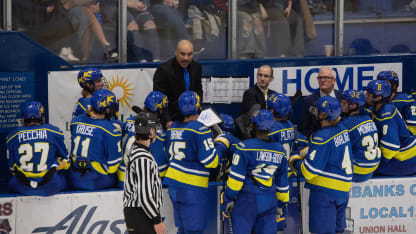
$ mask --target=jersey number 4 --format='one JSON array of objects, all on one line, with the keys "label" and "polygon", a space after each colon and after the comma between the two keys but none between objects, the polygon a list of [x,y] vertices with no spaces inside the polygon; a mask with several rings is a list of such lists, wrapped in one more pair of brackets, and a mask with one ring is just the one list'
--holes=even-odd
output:
[{"label": "jersey number 4", "polygon": [[[348,146],[345,146],[344,154],[343,156],[342,163],[342,167],[347,175],[352,174],[352,165],[351,158]],[[309,158],[311,161],[314,160],[317,151],[315,150],[309,154]]]}]

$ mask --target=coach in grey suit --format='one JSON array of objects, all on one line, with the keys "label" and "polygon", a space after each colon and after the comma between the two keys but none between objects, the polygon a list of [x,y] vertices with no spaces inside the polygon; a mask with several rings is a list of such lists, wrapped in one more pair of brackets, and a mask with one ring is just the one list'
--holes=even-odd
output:
[{"label": "coach in grey suit", "polygon": [[319,84],[319,90],[311,95],[305,97],[301,117],[300,130],[305,136],[309,138],[313,132],[320,128],[320,124],[310,112],[308,108],[312,105],[315,105],[316,101],[321,97],[326,96],[330,96],[335,97],[340,100],[341,96],[341,92],[334,89],[336,81],[336,75],[335,71],[331,68],[327,67],[321,67],[319,71],[317,79]]}]

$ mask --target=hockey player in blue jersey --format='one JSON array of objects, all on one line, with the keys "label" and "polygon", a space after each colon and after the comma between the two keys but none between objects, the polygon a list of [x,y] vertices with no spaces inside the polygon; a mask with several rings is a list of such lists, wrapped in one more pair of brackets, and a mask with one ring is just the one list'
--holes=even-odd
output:
[{"label": "hockey player in blue jersey", "polygon": [[390,87],[386,81],[382,80],[369,81],[367,88],[366,99],[367,104],[373,107],[375,115],[374,121],[378,129],[380,140],[380,146],[382,157],[380,164],[375,173],[376,174],[397,176],[412,175],[416,173],[416,136],[411,133],[400,113],[394,105],[390,103],[389,99],[390,95]]},{"label": "hockey player in blue jersey", "polygon": [[81,70],[78,74],[77,79],[79,84],[82,89],[82,97],[78,99],[77,103],[75,105],[72,115],[72,117],[85,113],[91,104],[91,97],[93,93],[97,90],[104,88],[105,84],[105,80],[102,73],[98,68],[93,67],[89,67]]},{"label": "hockey player in blue jersey", "polygon": [[[224,153],[220,167],[219,167],[215,169],[211,170],[210,177],[210,181],[217,181],[219,176],[224,179],[224,175],[228,172],[231,166],[231,163],[232,157],[236,149],[237,144],[241,141],[239,139],[232,134],[235,130],[235,126],[233,118],[230,115],[221,113],[220,116],[223,121],[223,123],[219,124],[219,126],[223,132],[229,134],[230,140],[230,145],[228,150]],[[215,137],[219,134],[218,133],[214,133],[214,137]]]},{"label": "hockey player in blue jersey", "polygon": [[69,178],[73,188],[78,189],[95,190],[115,186],[116,184],[116,173],[122,158],[121,141],[121,130],[118,124],[111,121],[117,112],[117,103],[116,96],[110,91],[105,89],[101,89],[94,92],[91,98],[91,110],[87,113],[74,117],[71,122],[71,154],[73,163],[70,173]]},{"label": "hockey player in blue jersey", "polygon": [[[290,99],[284,94],[275,93],[275,94],[270,95],[267,101],[269,109],[273,113],[274,119],[274,123],[269,135],[272,142],[277,142],[281,143],[285,150],[287,156],[291,154],[291,152],[294,148],[298,149],[302,154],[307,151],[308,147],[308,140],[304,135],[299,132],[295,132],[295,128],[292,122],[287,118],[292,110],[291,103]],[[294,143],[298,143],[296,147],[294,145]]]},{"label": "hockey player in blue jersey", "polygon": [[[302,154],[306,154],[308,147],[308,141],[304,135],[297,131],[292,123],[288,118],[288,117],[292,110],[291,102],[289,98],[284,94],[274,93],[268,97],[267,104],[268,107],[273,114],[274,121],[272,129],[270,130],[269,137],[272,142],[278,142],[282,145],[285,150],[285,153],[287,157],[291,154],[292,150],[294,150]],[[283,231],[286,226],[287,208],[285,203],[279,202],[278,216],[277,220],[278,226],[278,231]],[[296,176],[291,172],[289,167],[288,180],[291,181]],[[290,182],[288,186],[291,186]]]},{"label": "hockey player in blue jersey", "polygon": [[166,144],[170,157],[169,166],[163,183],[168,186],[168,191],[173,204],[175,224],[178,228],[178,233],[202,233],[206,227],[207,223],[208,190],[209,168],[216,168],[221,160],[220,156],[229,146],[230,138],[228,134],[217,136],[215,146],[212,136],[212,131],[197,120],[199,116],[200,108],[200,100],[198,95],[192,91],[186,91],[180,97],[178,102],[180,110],[184,118],[183,122],[179,121],[173,123],[166,133]]},{"label": "hockey player in blue jersey", "polygon": [[381,155],[381,151],[379,147],[378,136],[378,131],[375,124],[368,115],[360,114],[363,107],[364,107],[366,100],[364,91],[350,90],[345,90],[341,96],[342,114],[343,117],[340,123],[346,127],[349,131],[350,140],[352,147],[353,169],[353,182],[362,182],[370,179],[380,163]]},{"label": "hockey player in blue jersey", "polygon": [[391,93],[389,99],[396,107],[401,114],[407,125],[410,131],[414,134],[416,134],[416,105],[414,97],[412,95],[405,93],[401,93],[397,92],[399,84],[399,78],[396,72],[392,71],[381,71],[377,76],[377,80],[383,80],[387,81],[391,89]]},{"label": "hockey player in blue jersey", "polygon": [[308,153],[304,158],[299,155],[292,155],[289,160],[290,166],[296,170],[301,172],[306,179],[306,183],[305,187],[310,190],[309,203],[309,231],[313,233],[343,233],[346,226],[346,211],[353,174],[352,155],[352,150],[348,131],[343,125],[339,124],[341,111],[341,104],[336,98],[329,96],[324,96],[317,100],[316,108],[312,108],[313,115],[318,119],[321,125],[320,129],[313,133],[310,139],[310,147]]},{"label": "hockey player in blue jersey", "polygon": [[7,146],[8,162],[12,176],[9,182],[9,191],[20,193],[27,195],[49,196],[57,193],[66,188],[67,183],[63,169],[68,169],[70,165],[68,157],[68,152],[65,146],[63,132],[58,128],[52,125],[44,123],[44,119],[45,115],[43,105],[39,102],[26,102],[22,109],[24,126],[18,127],[9,134],[6,142]]},{"label": "hockey player in blue jersey", "polygon": [[247,233],[248,234],[253,230],[257,234],[261,234],[276,233],[277,228],[276,215],[277,217],[278,200],[285,202],[289,202],[288,168],[288,164],[284,149],[282,145],[278,143],[270,143],[268,134],[273,124],[273,114],[267,110],[259,110],[253,114],[252,118],[254,138],[239,143],[233,157],[231,171],[229,174],[225,190],[221,194],[221,213],[224,218],[232,218],[233,232],[237,234]]},{"label": "hockey player in blue jersey", "polygon": [[[137,116],[132,116],[123,124],[122,131],[123,159],[118,171],[119,186],[122,187],[122,183],[124,182],[124,178],[126,157],[130,152],[131,147],[135,140],[135,131],[134,124]],[[165,150],[165,133],[161,126],[157,130],[157,134],[155,140],[150,145],[150,150],[158,165],[159,174],[162,179],[165,175],[167,170],[169,157],[167,150]],[[144,111],[153,113],[157,115],[159,120],[163,113],[166,109],[168,104],[168,100],[166,95],[158,91],[152,91],[146,96],[144,104]]]}]

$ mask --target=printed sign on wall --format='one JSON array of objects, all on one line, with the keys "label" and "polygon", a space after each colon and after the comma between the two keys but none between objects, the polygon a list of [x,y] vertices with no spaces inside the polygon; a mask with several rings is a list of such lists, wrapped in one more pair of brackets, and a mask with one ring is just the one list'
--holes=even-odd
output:
[{"label": "printed sign on wall", "polygon": [[[376,79],[377,75],[380,71],[391,70],[396,72],[399,77],[399,83],[402,84],[402,63],[377,63],[375,64],[360,64],[338,65],[300,66],[302,67],[273,67],[274,74],[274,78],[269,88],[281,93],[291,96],[295,94],[297,90],[301,90],[304,96],[315,92],[319,89],[317,78],[320,67],[328,66],[334,69],[336,73],[337,81],[334,88],[339,90],[356,89],[363,90],[369,81]],[[254,82],[256,82],[257,69],[254,70]],[[401,92],[402,88],[400,84],[398,90]]]},{"label": "printed sign on wall", "polygon": [[373,179],[363,183],[353,183],[350,192],[349,208],[351,213],[349,220],[349,226],[353,228],[353,233],[414,233],[416,229],[416,177],[409,177],[407,178]]}]

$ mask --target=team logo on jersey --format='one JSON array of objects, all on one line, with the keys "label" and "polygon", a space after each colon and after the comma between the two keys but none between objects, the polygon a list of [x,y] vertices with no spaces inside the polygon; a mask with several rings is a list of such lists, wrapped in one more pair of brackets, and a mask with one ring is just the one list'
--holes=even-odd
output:
[{"label": "team logo on jersey", "polygon": [[322,107],[326,107],[327,101],[325,101],[322,103]]}]

